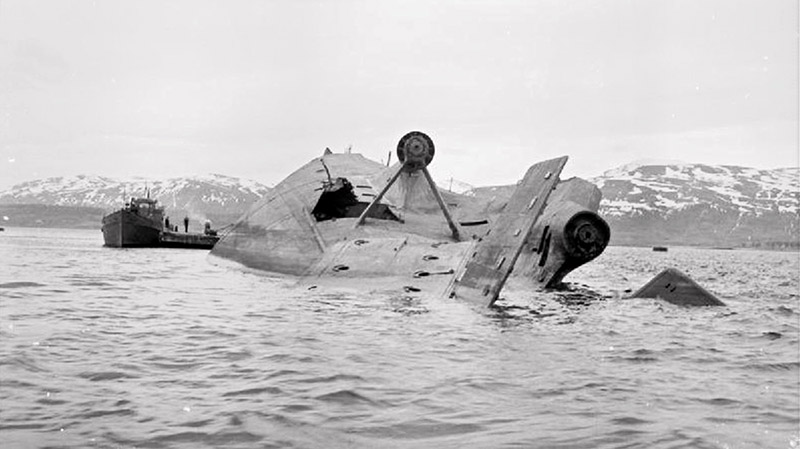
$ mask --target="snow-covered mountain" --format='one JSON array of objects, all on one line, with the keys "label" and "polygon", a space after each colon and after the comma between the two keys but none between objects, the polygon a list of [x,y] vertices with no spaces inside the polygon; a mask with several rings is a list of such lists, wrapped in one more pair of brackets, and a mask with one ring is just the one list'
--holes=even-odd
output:
[{"label": "snow-covered mountain", "polygon": [[251,205],[268,191],[268,187],[254,181],[216,174],[200,176],[172,178],[163,180],[137,178],[127,181],[98,176],[84,175],[43,179],[18,184],[5,191],[0,191],[0,204],[26,204],[92,207],[110,210],[121,207],[126,200],[134,196],[145,196],[148,189],[150,197],[159,200],[168,210],[172,209],[191,213],[238,214],[245,212]]},{"label": "snow-covered mountain", "polygon": [[702,244],[728,246],[775,244],[797,242],[800,235],[798,216],[800,201],[800,174],[797,168],[762,170],[744,167],[678,163],[655,164],[651,163],[633,163],[606,172],[602,175],[591,179],[603,192],[600,213],[608,220],[617,243],[672,244]]},{"label": "snow-covered mountain", "polygon": [[605,215],[621,215],[657,212],[668,215],[699,204],[707,204],[718,209],[731,209],[743,214],[761,215],[768,212],[797,213],[800,183],[798,179],[798,169],[789,168],[768,170],[730,166],[713,166],[697,164],[667,165],[638,165],[632,164],[608,171],[592,180],[603,190],[604,196],[602,207]]}]

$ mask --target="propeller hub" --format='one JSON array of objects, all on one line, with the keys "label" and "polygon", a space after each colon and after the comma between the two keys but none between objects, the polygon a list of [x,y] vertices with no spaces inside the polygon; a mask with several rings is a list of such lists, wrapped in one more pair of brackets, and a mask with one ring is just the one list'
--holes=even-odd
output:
[{"label": "propeller hub", "polygon": [[408,133],[400,139],[397,148],[397,154],[398,158],[404,165],[404,169],[408,172],[413,172],[421,169],[427,166],[433,159],[435,152],[435,148],[433,142],[429,136],[419,131],[413,131]]}]

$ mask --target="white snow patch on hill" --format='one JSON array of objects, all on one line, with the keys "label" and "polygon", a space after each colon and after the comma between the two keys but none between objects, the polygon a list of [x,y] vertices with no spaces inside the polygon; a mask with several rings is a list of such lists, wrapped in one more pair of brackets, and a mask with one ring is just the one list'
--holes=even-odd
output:
[{"label": "white snow patch on hill", "polygon": [[752,214],[758,215],[771,211],[779,213],[798,213],[800,196],[800,178],[797,167],[768,170],[730,166],[713,166],[672,161],[668,164],[656,164],[638,161],[606,172],[602,176],[592,179],[604,192],[604,198],[601,204],[601,212],[606,215],[619,216],[651,211],[666,215],[690,206],[705,205],[720,210],[734,208],[742,215]]}]

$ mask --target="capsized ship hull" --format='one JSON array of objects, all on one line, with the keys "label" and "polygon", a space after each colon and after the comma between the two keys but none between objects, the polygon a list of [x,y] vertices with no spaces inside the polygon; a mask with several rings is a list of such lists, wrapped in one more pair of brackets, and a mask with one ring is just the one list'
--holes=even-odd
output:
[{"label": "capsized ship hull", "polygon": [[[211,254],[258,270],[297,277],[298,281],[309,288],[341,288],[365,291],[380,291],[454,297],[484,306],[493,304],[519,259],[538,265],[541,260],[523,256],[524,251],[537,236],[531,235],[538,220],[552,206],[547,199],[559,183],[559,175],[568,158],[564,157],[538,163],[529,168],[522,180],[502,198],[464,195],[438,190],[426,168],[434,153],[433,142],[422,133],[412,132],[402,138],[397,151],[399,162],[390,167],[369,160],[358,154],[334,154],[328,151],[291,174],[241,218],[215,246]],[[530,279],[532,285],[545,286],[554,277],[538,274]],[[595,234],[603,248],[609,239],[606,227]],[[548,257],[553,262],[560,258]]]}]

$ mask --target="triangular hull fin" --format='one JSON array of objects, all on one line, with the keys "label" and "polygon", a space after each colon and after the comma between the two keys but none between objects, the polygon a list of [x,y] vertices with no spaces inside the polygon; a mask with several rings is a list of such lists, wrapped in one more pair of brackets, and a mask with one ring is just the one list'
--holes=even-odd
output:
[{"label": "triangular hull fin", "polygon": [[684,306],[725,306],[725,304],[686,275],[678,270],[673,268],[668,268],[661,272],[641,288],[630,296],[630,298],[657,298],[673,304]]}]

